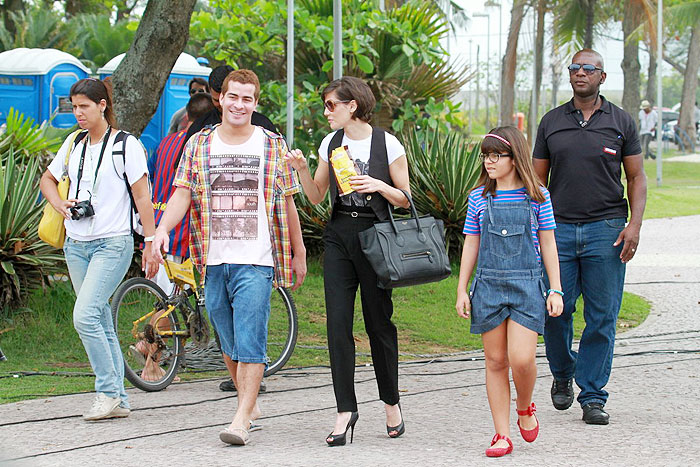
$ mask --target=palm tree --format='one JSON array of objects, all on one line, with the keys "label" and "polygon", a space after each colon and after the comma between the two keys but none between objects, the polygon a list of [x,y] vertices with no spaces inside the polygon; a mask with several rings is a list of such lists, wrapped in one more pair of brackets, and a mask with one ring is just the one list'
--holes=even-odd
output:
[{"label": "palm tree", "polygon": [[654,7],[649,0],[624,0],[622,23],[624,42],[623,60],[621,64],[624,76],[624,82],[622,104],[623,108],[635,118],[640,104],[640,80],[639,45],[645,31],[654,31],[653,17],[654,13]]},{"label": "palm tree", "polygon": [[523,18],[525,14],[525,10],[526,0],[514,0],[511,12],[511,18],[506,45],[505,55],[502,58],[501,85],[500,122],[510,122],[512,118],[514,106],[515,88],[515,78],[517,63],[517,45]]},{"label": "palm tree", "polygon": [[695,0],[670,7],[667,10],[669,20],[679,33],[683,33],[690,29],[691,36],[684,76],[679,123],[680,128],[685,134],[687,141],[694,153],[695,149],[695,137],[696,131],[694,117],[696,94],[698,83],[698,71],[700,67],[700,1]]}]

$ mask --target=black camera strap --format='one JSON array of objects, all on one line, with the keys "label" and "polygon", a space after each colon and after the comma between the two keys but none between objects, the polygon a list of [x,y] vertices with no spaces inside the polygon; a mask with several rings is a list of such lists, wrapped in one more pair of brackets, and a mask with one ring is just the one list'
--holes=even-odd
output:
[{"label": "black camera strap", "polygon": [[[89,136],[83,140],[83,148],[80,159],[77,177],[77,183],[75,196],[77,200],[79,193],[79,188],[83,173],[84,163],[87,147],[89,144]],[[103,142],[100,153],[93,181],[93,190],[97,179],[99,168],[101,164],[107,144],[111,131],[111,126],[108,126],[107,130],[103,138]],[[90,197],[91,199],[92,195],[91,193]]]}]

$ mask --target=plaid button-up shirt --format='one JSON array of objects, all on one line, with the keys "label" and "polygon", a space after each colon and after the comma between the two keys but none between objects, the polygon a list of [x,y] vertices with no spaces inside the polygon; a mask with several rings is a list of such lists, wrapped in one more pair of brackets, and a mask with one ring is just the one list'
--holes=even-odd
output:
[{"label": "plaid button-up shirt", "polygon": [[[287,152],[286,143],[281,136],[263,129],[265,136],[263,159],[263,191],[275,266],[275,286],[290,287],[292,283],[292,270],[291,265],[292,255],[286,197],[298,193],[300,189],[296,175],[282,158]],[[206,128],[190,138],[185,147],[173,184],[190,190],[192,199],[190,209],[190,257],[200,273],[203,285],[205,276],[204,270],[210,241],[211,215],[211,190],[209,170],[210,147],[216,125],[212,128]]]}]

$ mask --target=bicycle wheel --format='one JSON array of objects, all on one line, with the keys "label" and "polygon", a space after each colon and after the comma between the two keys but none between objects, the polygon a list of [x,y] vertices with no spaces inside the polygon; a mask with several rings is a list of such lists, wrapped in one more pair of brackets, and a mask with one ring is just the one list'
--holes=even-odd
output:
[{"label": "bicycle wheel", "polygon": [[270,360],[268,368],[265,372],[263,376],[269,376],[273,374],[283,367],[292,355],[297,340],[298,326],[296,307],[290,292],[285,288],[281,287],[272,291],[271,300],[271,308],[268,327],[267,355]]},{"label": "bicycle wheel", "polygon": [[[124,359],[125,377],[135,386],[144,391],[159,391],[165,388],[173,381],[183,358],[184,344],[181,337],[161,336],[155,333],[156,319],[161,313],[157,313],[138,323],[134,334],[134,322],[156,309],[160,311],[166,308],[166,294],[153,282],[143,278],[131,278],[122,283],[114,294],[111,305],[115,329]],[[175,310],[156,324],[161,331],[169,330],[180,331],[180,324]]]}]

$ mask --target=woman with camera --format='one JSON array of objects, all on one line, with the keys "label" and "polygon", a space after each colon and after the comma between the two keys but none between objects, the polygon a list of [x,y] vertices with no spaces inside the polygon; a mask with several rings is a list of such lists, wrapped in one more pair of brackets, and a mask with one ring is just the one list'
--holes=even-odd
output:
[{"label": "woman with camera", "polygon": [[[71,280],[77,297],[73,311],[74,326],[81,339],[96,377],[95,383],[96,397],[92,406],[83,416],[86,421],[129,416],[130,410],[123,382],[124,365],[112,318],[109,299],[125,276],[131,262],[133,252],[131,192],[144,229],[146,245],[143,251],[142,268],[150,279],[157,272],[158,264],[152,257],[150,244],[155,230],[153,212],[148,185],[146,153],[136,138],[128,134],[118,135],[111,99],[103,82],[92,77],[75,82],[70,91],[73,112],[82,131],[74,139],[70,137],[65,141],[41,178],[40,187],[44,196],[54,209],[65,217],[66,239],[63,249]],[[66,171],[69,175],[70,185],[67,201],[60,198],[57,188],[58,181]]]},{"label": "woman with camera", "polygon": [[[392,439],[404,434],[405,426],[399,404],[397,330],[391,320],[393,309],[391,291],[377,287],[377,276],[360,248],[358,233],[371,227],[377,220],[387,220],[392,206],[409,207],[409,202],[401,190],[409,191],[409,176],[405,149],[395,136],[369,125],[376,102],[370,87],[361,79],[347,76],[330,83],[322,92],[325,115],[333,132],[326,136],[320,144],[318,166],[313,178],[303,153],[295,149],[286,156],[288,163],[297,170],[306,195],[312,203],[319,204],[330,190],[333,211],[324,233],[324,278],[328,341],[332,377],[337,406],[337,414],[333,431],[325,439],[329,446],[345,445],[348,429],[351,443],[355,424],[359,417],[354,387],[355,347],[353,336],[353,318],[355,297],[359,285],[365,326],[368,335],[380,398],[384,402],[387,435]],[[353,168],[345,194],[340,180],[345,176],[336,176],[341,166]]]}]

